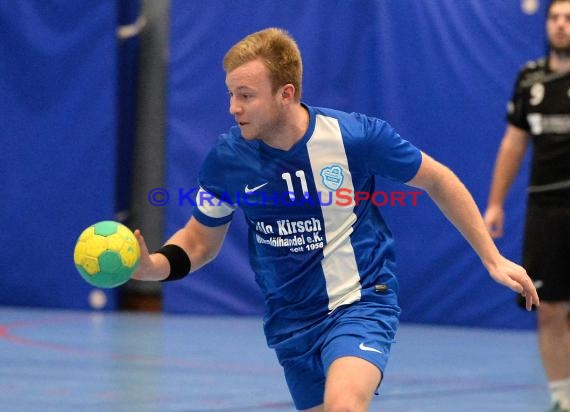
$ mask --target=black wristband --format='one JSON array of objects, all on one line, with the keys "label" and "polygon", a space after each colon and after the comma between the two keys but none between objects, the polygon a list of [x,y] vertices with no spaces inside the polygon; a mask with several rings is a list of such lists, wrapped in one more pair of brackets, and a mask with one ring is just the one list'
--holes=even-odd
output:
[{"label": "black wristband", "polygon": [[170,267],[170,272],[167,278],[166,278],[161,281],[170,281],[182,279],[190,272],[191,266],[190,260],[186,252],[179,246],[172,244],[167,244],[155,252],[164,255],[168,260]]}]

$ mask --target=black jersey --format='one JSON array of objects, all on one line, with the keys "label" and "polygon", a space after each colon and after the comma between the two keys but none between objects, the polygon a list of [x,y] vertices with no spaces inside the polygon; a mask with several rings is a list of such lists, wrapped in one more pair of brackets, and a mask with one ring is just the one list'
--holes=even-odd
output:
[{"label": "black jersey", "polygon": [[507,118],[510,124],[527,131],[532,138],[533,150],[529,191],[531,200],[560,203],[564,202],[570,204],[570,73],[560,73],[552,72],[548,67],[548,61],[545,57],[538,60],[527,63],[519,73],[512,99],[509,103]]}]

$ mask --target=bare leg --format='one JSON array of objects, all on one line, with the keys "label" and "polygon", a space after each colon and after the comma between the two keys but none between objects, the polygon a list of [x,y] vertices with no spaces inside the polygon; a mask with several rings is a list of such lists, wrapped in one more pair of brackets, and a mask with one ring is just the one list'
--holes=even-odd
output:
[{"label": "bare leg", "polygon": [[335,360],[331,365],[328,371],[325,389],[324,411],[329,412],[341,411],[360,412],[366,412],[381,378],[381,373],[379,369],[369,362],[360,358],[347,356]]},{"label": "bare leg", "polygon": [[569,307],[569,303],[563,302],[550,303],[542,301],[538,311],[538,328],[539,346],[543,364],[548,381],[555,381],[565,379],[570,376],[570,333],[568,329],[567,319]]}]

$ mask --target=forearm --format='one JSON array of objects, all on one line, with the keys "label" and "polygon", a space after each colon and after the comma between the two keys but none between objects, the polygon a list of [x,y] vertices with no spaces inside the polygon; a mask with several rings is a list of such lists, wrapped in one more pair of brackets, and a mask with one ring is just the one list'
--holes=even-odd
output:
[{"label": "forearm", "polygon": [[469,192],[453,172],[424,153],[422,153],[422,162],[418,171],[408,184],[424,189],[438,206],[444,214],[453,224],[469,243],[478,255],[492,278],[516,292],[521,293],[526,297],[526,307],[529,311],[533,305],[539,305],[539,299],[535,288],[525,270],[502,256],[496,247],[486,228],[482,217],[474,200]]},{"label": "forearm", "polygon": [[173,244],[181,247],[188,257],[191,263],[191,268],[190,272],[194,272],[214,259],[219,251],[219,247],[213,247],[208,243],[204,243],[199,237],[200,235],[195,233],[187,227],[179,230],[165,242],[165,245]]},{"label": "forearm", "polygon": [[176,262],[185,261],[183,254],[187,255],[189,270],[186,274],[195,271],[213,259],[218,251],[208,252],[199,242],[193,242],[191,234],[185,233],[185,229],[181,229],[165,242],[164,246],[171,245],[177,246],[181,249],[175,250],[174,256],[178,256],[182,255],[182,258],[176,259],[168,258],[166,254],[160,250],[153,252],[141,253],[141,270],[137,270],[133,275],[133,279],[148,281],[162,281],[169,277],[173,271],[177,272],[178,267],[173,268],[172,266],[177,266]]},{"label": "forearm", "polygon": [[[157,252],[153,253],[149,252],[143,237],[139,230],[134,232],[139,243],[141,254],[138,268],[133,274],[132,279],[144,281],[161,281],[168,278],[172,271],[171,262],[167,256],[163,253]],[[184,244],[184,236],[181,232],[185,229],[181,229],[165,243],[165,245],[172,244],[182,247],[182,253],[185,253],[188,246],[184,247],[180,244]]]},{"label": "forearm", "polygon": [[501,147],[496,162],[489,194],[488,207],[491,207],[495,206],[502,207],[509,189],[514,179],[518,172],[520,165],[520,159],[514,159],[508,152],[508,148]]},{"label": "forearm", "polygon": [[427,186],[425,189],[436,204],[447,218],[457,229],[468,242],[480,258],[485,267],[488,268],[500,259],[500,254],[488,232],[483,220],[480,212],[472,196],[463,184],[451,170],[446,168],[438,172],[442,175],[431,186]]},{"label": "forearm", "polygon": [[494,168],[488,202],[488,207],[502,207],[509,189],[514,179],[518,173],[526,150],[528,137],[525,132],[512,126],[509,126],[500,146]]},{"label": "forearm", "polygon": [[456,175],[448,168],[422,152],[422,163],[416,175],[408,184],[425,190],[447,218],[452,223],[468,242],[479,256],[485,267],[489,269],[501,256],[487,230],[477,206],[470,193]]},{"label": "forearm", "polygon": [[[141,251],[139,266],[133,275],[133,279],[157,281],[164,280],[174,273],[181,275],[185,275],[198,269],[213,259],[217,254],[223,242],[229,224],[212,228],[204,226],[192,218],[185,227],[178,231],[166,241],[164,245],[176,245],[181,249],[172,248],[166,253],[170,258],[163,253],[149,253],[145,242],[139,230],[135,231]],[[175,275],[175,279],[181,277]]]}]

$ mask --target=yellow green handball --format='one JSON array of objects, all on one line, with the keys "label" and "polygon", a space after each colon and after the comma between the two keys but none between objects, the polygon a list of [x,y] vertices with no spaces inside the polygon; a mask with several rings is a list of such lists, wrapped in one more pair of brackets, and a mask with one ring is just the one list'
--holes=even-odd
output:
[{"label": "yellow green handball", "polygon": [[127,282],[137,267],[140,256],[140,251],[138,243],[134,235],[126,226],[114,221],[101,221],[85,229],[78,238],[74,251],[74,263],[81,276],[91,285],[101,288],[114,288]]}]

